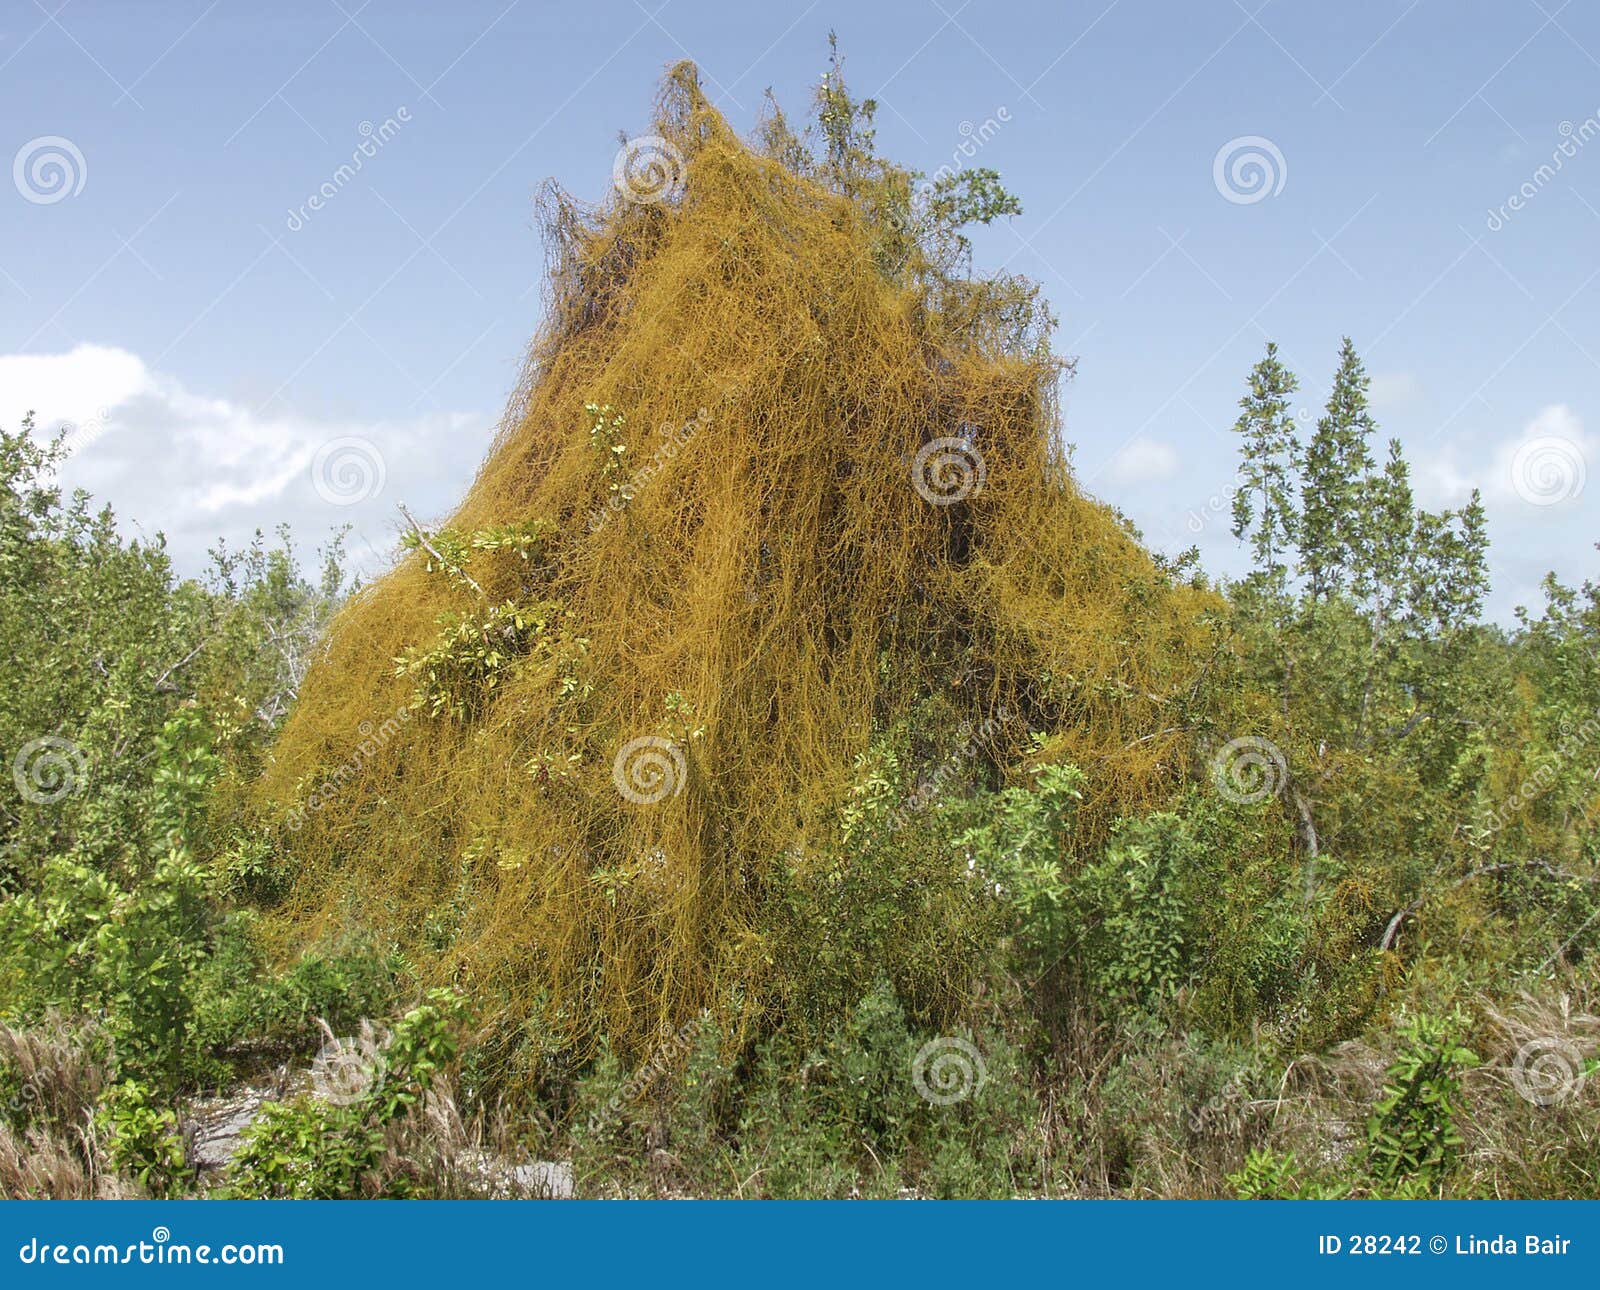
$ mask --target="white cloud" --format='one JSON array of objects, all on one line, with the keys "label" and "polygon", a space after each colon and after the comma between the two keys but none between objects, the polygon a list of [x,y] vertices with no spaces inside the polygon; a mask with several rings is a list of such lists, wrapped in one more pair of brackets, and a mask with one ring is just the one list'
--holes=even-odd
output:
[{"label": "white cloud", "polygon": [[84,487],[146,533],[164,531],[181,570],[197,573],[219,536],[236,546],[286,521],[302,544],[313,545],[335,527],[352,525],[351,556],[367,571],[384,565],[392,549],[398,503],[403,500],[421,515],[444,513],[465,489],[493,433],[488,421],[461,414],[434,414],[399,420],[363,421],[265,413],[236,402],[193,392],[124,349],[84,344],[63,355],[0,355],[0,425],[14,429],[28,409],[37,412],[36,433],[45,436],[68,427],[71,455],[60,471],[64,486]]},{"label": "white cloud", "polygon": [[1483,490],[1486,477],[1482,472],[1461,467],[1450,453],[1429,451],[1422,454],[1412,467],[1412,483],[1418,502],[1425,507],[1432,509],[1454,506],[1467,500],[1474,488]]},{"label": "white cloud", "polygon": [[51,435],[63,428],[103,422],[110,410],[151,389],[151,377],[141,359],[125,350],[82,343],[67,354],[25,355],[0,355],[0,425],[15,429],[29,410],[38,413],[38,430]]},{"label": "white cloud", "polygon": [[1499,500],[1552,509],[1568,505],[1580,505],[1589,467],[1600,467],[1600,436],[1586,433],[1579,417],[1567,405],[1547,405],[1524,427],[1520,436],[1497,444],[1487,492]]},{"label": "white cloud", "polygon": [[1175,476],[1180,468],[1176,450],[1168,444],[1140,437],[1127,444],[1110,460],[1108,471],[1109,477],[1114,484],[1129,485],[1164,480]]},{"label": "white cloud", "polygon": [[1405,406],[1417,398],[1421,388],[1420,382],[1414,373],[1406,371],[1375,374],[1372,378],[1369,396],[1372,407],[1376,410],[1394,409]]},{"label": "white cloud", "polygon": [[1586,505],[1588,471],[1600,469],[1600,436],[1586,431],[1579,416],[1565,404],[1550,404],[1541,409],[1519,432],[1493,443],[1482,465],[1462,466],[1455,453],[1447,450],[1423,454],[1416,468],[1417,490],[1425,505],[1458,505],[1477,487],[1488,503],[1519,515],[1519,524],[1535,518],[1535,512],[1555,513]]}]

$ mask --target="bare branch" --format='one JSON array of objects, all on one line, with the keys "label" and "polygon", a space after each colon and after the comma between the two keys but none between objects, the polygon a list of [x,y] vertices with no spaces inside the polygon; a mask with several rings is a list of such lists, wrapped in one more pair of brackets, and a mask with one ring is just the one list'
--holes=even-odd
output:
[{"label": "bare branch", "polygon": [[402,502],[399,506],[399,510],[412,527],[420,545],[432,555],[442,568],[455,573],[479,595],[487,599],[487,595],[476,581],[463,569],[448,562],[431,542],[423,528]]}]

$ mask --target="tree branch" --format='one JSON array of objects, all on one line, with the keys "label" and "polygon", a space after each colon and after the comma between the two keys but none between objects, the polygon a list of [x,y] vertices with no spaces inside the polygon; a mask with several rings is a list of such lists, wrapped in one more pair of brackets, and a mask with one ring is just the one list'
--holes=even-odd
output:
[{"label": "tree branch", "polygon": [[442,569],[456,574],[464,581],[480,596],[487,599],[487,595],[479,584],[463,569],[448,562],[431,542],[423,528],[403,503],[398,504],[400,512],[411,525],[420,545],[432,555]]},{"label": "tree branch", "polygon": [[1600,882],[1600,878],[1594,878],[1568,872],[1539,859],[1520,862],[1501,862],[1478,868],[1460,877],[1437,893],[1429,893],[1396,913],[1389,922],[1381,939],[1379,949],[1390,950],[1400,925],[1407,918],[1417,913],[1432,895],[1455,890],[1476,878],[1498,872],[1521,870],[1540,872],[1552,878],[1593,883]]}]

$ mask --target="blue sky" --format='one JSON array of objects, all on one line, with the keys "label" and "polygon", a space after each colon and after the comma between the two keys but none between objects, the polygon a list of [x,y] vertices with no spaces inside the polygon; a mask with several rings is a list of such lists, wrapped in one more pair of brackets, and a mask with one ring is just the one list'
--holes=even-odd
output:
[{"label": "blue sky", "polygon": [[[3,1],[0,5],[0,184],[0,425],[27,409],[79,428],[65,476],[111,501],[131,525],[166,531],[183,568],[197,570],[210,543],[289,521],[305,544],[351,522],[360,558],[374,564],[391,549],[398,506],[442,514],[471,482],[540,315],[542,256],[531,201],[546,176],[589,201],[606,196],[620,134],[643,134],[663,66],[687,56],[737,127],[752,127],[768,85],[793,114],[806,107],[835,27],[854,90],[879,99],[880,144],[908,165],[993,165],[1022,200],[1025,213],[977,238],[977,264],[1038,278],[1060,317],[1059,347],[1079,360],[1063,404],[1082,483],[1129,513],[1158,549],[1198,544],[1213,571],[1243,567],[1226,521],[1237,397],[1268,337],[1301,376],[1308,432],[1347,332],[1368,361],[1381,428],[1407,444],[1422,501],[1447,506],[1480,486],[1490,506],[1495,616],[1533,601],[1546,568],[1573,580],[1599,573],[1600,506],[1600,269],[1600,6],[1557,0],[1414,0],[1023,3],[940,0],[770,6],[679,0],[418,4],[369,0]],[[317,211],[306,204],[364,144],[370,155]],[[336,488],[316,487],[351,452]]]}]

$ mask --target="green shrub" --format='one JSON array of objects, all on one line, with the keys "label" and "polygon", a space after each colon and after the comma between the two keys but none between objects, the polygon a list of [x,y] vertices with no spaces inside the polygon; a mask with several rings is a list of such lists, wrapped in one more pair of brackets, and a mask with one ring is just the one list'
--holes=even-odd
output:
[{"label": "green shrub", "polygon": [[271,1103],[247,1130],[229,1168],[225,1192],[236,1198],[334,1199],[364,1195],[405,1196],[411,1189],[405,1175],[379,1176],[387,1130],[423,1101],[441,1072],[455,1059],[458,1049],[457,1031],[465,1015],[465,1002],[455,990],[435,989],[398,1021],[370,1067],[357,1078],[366,1084],[345,1102],[305,1094],[289,1103]]},{"label": "green shrub", "polygon": [[749,1082],[738,1127],[740,1176],[758,1178],[763,1194],[777,1197],[891,1195],[906,1186],[935,1196],[1010,1196],[1035,1177],[1041,1153],[1037,1105],[1020,1054],[996,1034],[931,1036],[913,1031],[890,987],[880,983],[832,1028],[822,1043],[805,1050],[779,1036],[762,1048]]},{"label": "green shrub", "polygon": [[1085,866],[1071,880],[1069,902],[1076,919],[1083,928],[1082,953],[1088,982],[1101,999],[1119,999],[1147,1007],[1171,996],[1187,973],[1190,906],[1183,879],[1193,864],[1195,847],[1182,819],[1169,813],[1120,822],[1103,857]]},{"label": "green shrub", "polygon": [[724,1034],[708,1014],[702,1014],[684,1025],[630,1073],[608,1045],[577,1085],[571,1137],[575,1174],[585,1189],[602,1195],[725,1188],[737,1182],[728,1128],[739,1090],[735,1069],[723,1056]]},{"label": "green shrub", "polygon": [[13,1009],[20,1016],[38,1016],[50,1010],[102,1012],[121,1075],[172,1087],[183,1078],[193,1009],[190,987],[193,971],[206,954],[214,916],[204,894],[202,874],[184,853],[175,851],[158,861],[148,879],[129,892],[85,865],[62,859],[48,861],[40,871],[39,893],[22,893],[0,904],[0,961],[15,986]]},{"label": "green shrub", "polygon": [[258,919],[250,910],[234,910],[217,924],[208,958],[197,968],[192,980],[193,1016],[190,1068],[195,1076],[213,1083],[230,1059],[276,1058],[312,1052],[320,1041],[319,1021],[341,1035],[355,1030],[363,1018],[387,1015],[394,1005],[399,989],[400,963],[362,939],[305,953],[284,971],[273,971],[258,937]]},{"label": "green shrub", "polygon": [[1383,1186],[1413,1182],[1423,1188],[1432,1188],[1450,1172],[1463,1141],[1456,1121],[1460,1113],[1461,1072],[1478,1064],[1478,1058],[1458,1041],[1464,1019],[1418,1014],[1401,1026],[1402,1050],[1387,1071],[1382,1094],[1367,1123],[1368,1161],[1373,1178]]},{"label": "green shrub", "polygon": [[98,1118],[108,1140],[107,1154],[110,1165],[121,1175],[135,1179],[153,1198],[166,1198],[179,1192],[190,1177],[176,1114],[170,1109],[154,1105],[155,1092],[131,1079],[113,1087],[99,1109]]},{"label": "green shrub", "polygon": [[361,1105],[336,1105],[307,1094],[287,1103],[270,1103],[247,1129],[230,1165],[224,1194],[241,1199],[336,1199],[361,1196],[366,1176],[378,1166],[384,1134]]},{"label": "green shrub", "polygon": [[1312,1177],[1292,1153],[1279,1154],[1265,1148],[1251,1149],[1240,1169],[1227,1175],[1226,1181],[1238,1199],[1290,1199],[1313,1200],[1343,1199],[1349,1196],[1351,1190],[1347,1184]]},{"label": "green shrub", "polygon": [[1033,767],[1033,787],[1013,786],[997,794],[978,796],[962,812],[973,822],[954,842],[970,864],[1010,910],[1018,946],[1026,962],[1036,967],[1054,962],[1076,942],[1078,929],[1071,906],[1071,894],[1063,868],[1063,858],[1085,782],[1082,772],[1072,765],[1040,765]]},{"label": "green shrub", "polygon": [[964,1005],[976,981],[998,970],[1007,919],[989,884],[950,839],[961,818],[960,783],[947,786],[952,801],[916,811],[907,805],[915,800],[899,744],[884,738],[858,766],[854,791],[840,814],[838,833],[830,847],[816,851],[797,849],[777,859],[769,888],[776,924],[770,941],[778,1009],[803,1042],[821,1035],[884,978],[916,1024],[942,1028]]}]

